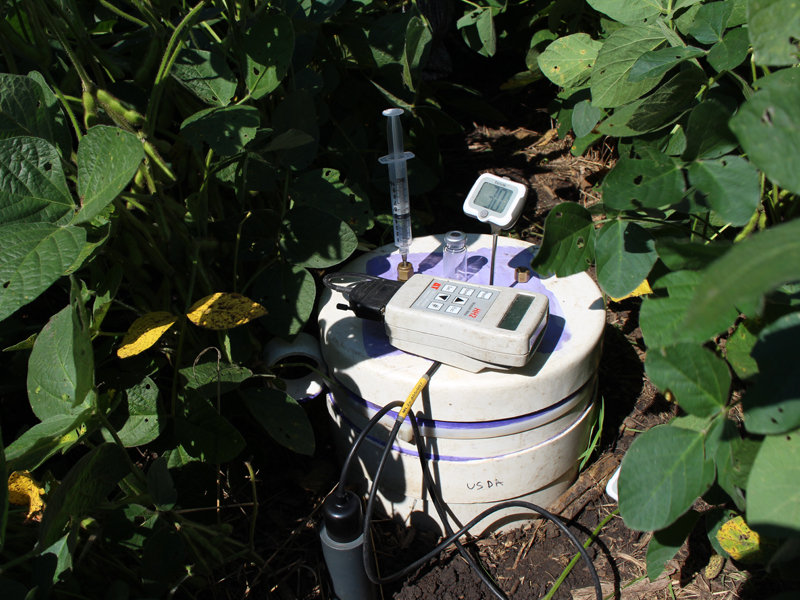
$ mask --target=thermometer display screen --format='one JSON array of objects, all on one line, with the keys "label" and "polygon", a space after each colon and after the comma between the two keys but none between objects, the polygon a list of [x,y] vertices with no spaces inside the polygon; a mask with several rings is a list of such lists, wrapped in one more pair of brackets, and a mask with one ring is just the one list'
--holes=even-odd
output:
[{"label": "thermometer display screen", "polygon": [[513,195],[513,190],[497,186],[489,182],[484,182],[473,202],[479,206],[498,213],[502,213],[505,209]]}]

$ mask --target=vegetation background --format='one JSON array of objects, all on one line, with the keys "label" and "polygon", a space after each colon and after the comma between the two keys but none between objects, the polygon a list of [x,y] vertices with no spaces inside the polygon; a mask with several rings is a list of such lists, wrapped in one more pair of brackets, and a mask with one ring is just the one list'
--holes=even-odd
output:
[{"label": "vegetation background", "polygon": [[[545,77],[559,89],[549,108],[562,138],[572,131],[575,156],[602,142],[616,145],[619,159],[596,190],[603,201],[589,208],[567,201],[549,212],[534,270],[564,276],[593,267],[607,297],[644,296],[639,317],[647,352],[646,376],[683,411],[674,421],[639,435],[625,457],[620,483],[620,512],[629,528],[655,532],[648,548],[648,572],[654,580],[701,518],[720,555],[763,564],[777,576],[796,579],[800,547],[800,385],[794,341],[800,329],[800,77],[800,17],[794,0],[574,0],[463,3],[456,6],[454,31],[430,5],[354,0],[265,2],[236,0],[5,0],[0,5],[0,339],[2,343],[2,466],[10,485],[0,487],[0,593],[3,598],[147,598],[197,593],[223,564],[265,564],[250,537],[236,536],[215,510],[231,488],[255,485],[255,469],[267,470],[278,454],[264,453],[264,432],[292,453],[314,454],[314,431],[304,409],[282,391],[281,374],[257,360],[266,336],[290,339],[312,324],[319,273],[389,239],[388,180],[376,157],[386,152],[382,108],[403,107],[412,197],[433,191],[446,176],[436,137],[463,130],[453,115],[503,116],[474,89],[446,78],[448,51],[517,58],[520,72],[503,85],[511,93]],[[414,226],[437,228],[426,211],[418,210]],[[249,517],[255,525],[259,503],[254,487]]]}]

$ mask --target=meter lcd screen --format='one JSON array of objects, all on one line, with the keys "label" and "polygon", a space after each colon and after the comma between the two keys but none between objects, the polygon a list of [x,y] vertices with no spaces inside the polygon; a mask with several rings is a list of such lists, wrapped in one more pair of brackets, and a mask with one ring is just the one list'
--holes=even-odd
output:
[{"label": "meter lcd screen", "polygon": [[498,327],[509,331],[513,331],[517,329],[529,307],[531,306],[534,300],[533,296],[519,294],[515,297],[505,314],[499,323]]},{"label": "meter lcd screen", "polygon": [[473,202],[477,205],[498,213],[502,213],[505,209],[509,201],[513,195],[513,190],[498,186],[489,182],[485,182],[481,187]]}]

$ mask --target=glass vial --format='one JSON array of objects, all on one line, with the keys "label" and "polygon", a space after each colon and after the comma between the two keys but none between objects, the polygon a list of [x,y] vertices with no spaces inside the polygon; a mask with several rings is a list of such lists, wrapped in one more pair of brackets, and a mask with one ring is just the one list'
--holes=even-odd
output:
[{"label": "glass vial", "polygon": [[449,231],[445,237],[445,243],[443,253],[443,276],[447,278],[465,281],[467,273],[467,260],[466,237],[465,233],[458,231]]}]

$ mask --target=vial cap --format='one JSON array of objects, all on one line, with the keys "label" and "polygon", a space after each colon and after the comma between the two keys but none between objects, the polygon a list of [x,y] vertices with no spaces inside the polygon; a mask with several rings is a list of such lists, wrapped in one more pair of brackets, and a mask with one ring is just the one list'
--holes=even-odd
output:
[{"label": "vial cap", "polygon": [[445,236],[445,241],[448,246],[461,246],[465,245],[466,239],[466,233],[459,231],[455,230],[448,232]]}]

